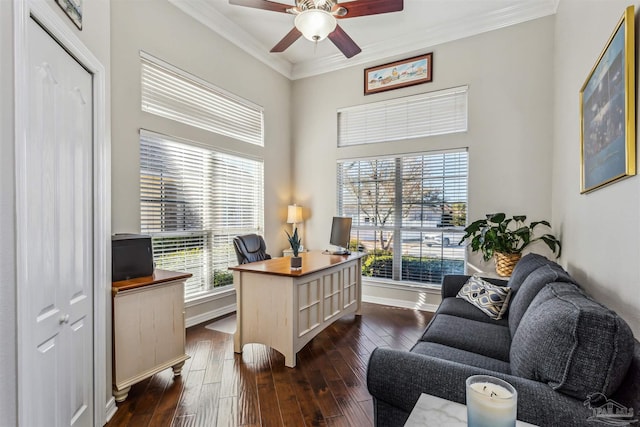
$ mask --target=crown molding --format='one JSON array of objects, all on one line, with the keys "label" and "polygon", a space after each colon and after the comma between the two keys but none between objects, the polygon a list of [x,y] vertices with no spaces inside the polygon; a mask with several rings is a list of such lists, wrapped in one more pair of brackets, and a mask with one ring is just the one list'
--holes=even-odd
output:
[{"label": "crown molding", "polygon": [[268,52],[250,35],[230,20],[215,10],[207,0],[168,0],[174,5],[229,41],[291,80],[315,76],[345,68],[380,61],[389,61],[396,57],[402,57],[415,53],[421,53],[425,50],[441,44],[555,14],[560,0],[550,0],[518,3],[480,16],[470,16],[455,22],[440,25],[412,34],[405,34],[401,37],[376,43],[362,44],[362,53],[349,60],[339,53],[294,64]]}]

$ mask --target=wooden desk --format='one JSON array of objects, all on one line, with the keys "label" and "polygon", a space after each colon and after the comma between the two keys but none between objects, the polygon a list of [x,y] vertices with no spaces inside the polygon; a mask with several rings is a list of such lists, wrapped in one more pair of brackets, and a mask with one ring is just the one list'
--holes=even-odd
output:
[{"label": "wooden desk", "polygon": [[145,379],[171,366],[175,376],[179,376],[185,361],[189,356],[185,354],[184,283],[186,279],[193,276],[189,273],[179,273],[156,269],[154,275],[112,283],[113,309],[113,393],[117,402],[121,402],[125,400],[132,385]]},{"label": "wooden desk", "polygon": [[348,314],[361,315],[361,259],[365,254],[355,253],[347,256],[335,255],[326,255],[321,252],[309,252],[300,254],[302,258],[302,269],[298,271],[290,270],[290,257],[279,258],[232,267],[237,300],[237,328],[234,337],[234,352],[241,353],[244,345],[250,343],[260,343],[270,346],[285,356],[285,365],[293,368],[296,364],[296,353],[314,337],[334,321]]}]

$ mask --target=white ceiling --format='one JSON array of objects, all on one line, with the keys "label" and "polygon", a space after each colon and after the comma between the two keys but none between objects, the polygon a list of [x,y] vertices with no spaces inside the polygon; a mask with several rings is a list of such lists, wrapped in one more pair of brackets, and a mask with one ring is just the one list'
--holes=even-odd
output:
[{"label": "white ceiling", "polygon": [[[404,0],[404,11],[398,12],[340,20],[339,24],[362,49],[361,53],[347,60],[328,38],[317,45],[301,37],[283,53],[269,53],[270,49],[288,33],[293,26],[294,15],[230,5],[227,0],[168,0],[176,6],[253,56],[291,79],[298,79],[360,64],[382,62],[427,52],[436,45],[549,15],[556,13],[559,0]],[[294,5],[294,0],[274,0],[282,3]]]}]

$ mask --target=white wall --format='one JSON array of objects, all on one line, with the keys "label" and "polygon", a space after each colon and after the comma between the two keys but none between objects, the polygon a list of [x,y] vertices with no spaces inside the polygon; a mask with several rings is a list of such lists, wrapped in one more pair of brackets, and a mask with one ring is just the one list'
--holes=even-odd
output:
[{"label": "white wall", "polygon": [[580,150],[579,91],[627,6],[633,3],[638,9],[639,1],[603,0],[595,1],[561,0],[556,17],[555,54],[555,95],[554,99],[555,121],[553,184],[553,223],[560,228],[564,245],[562,261],[572,275],[598,300],[616,311],[630,324],[636,337],[640,336],[640,240],[640,180],[635,176],[585,195],[580,195]]},{"label": "white wall", "polygon": [[[293,141],[295,201],[306,208],[305,243],[311,249],[327,248],[331,218],[336,212],[336,159],[463,147],[469,147],[469,220],[478,219],[486,213],[502,211],[512,214],[526,214],[532,219],[550,219],[552,131],[554,17],[552,16],[434,47],[425,47],[420,53],[434,51],[434,82],[368,96],[363,95],[363,67],[359,66],[293,82]],[[336,149],[336,109],[344,107],[441,89],[469,84],[469,129],[468,133]],[[432,298],[428,303],[437,304],[439,300]]]},{"label": "white wall", "polygon": [[[129,1],[119,0],[112,2],[111,12],[113,30],[111,36],[112,74],[113,78],[112,103],[113,131],[112,146],[112,220],[114,233],[138,232],[140,227],[139,170],[139,129],[143,128],[157,132],[203,142],[212,147],[263,158],[265,174],[265,238],[269,252],[277,256],[286,245],[286,238],[283,229],[291,193],[290,156],[290,102],[291,90],[289,80],[219,36],[166,1]],[[228,91],[265,107],[265,147],[260,147],[191,127],[141,111],[140,89],[140,49]],[[198,315],[204,322],[207,312],[220,315],[219,308],[233,303],[234,297],[209,302],[206,307],[192,307],[187,309],[187,319]]]},{"label": "white wall", "polygon": [[[0,63],[0,92],[2,96],[0,100],[0,227],[2,234],[0,241],[0,285],[0,335],[3,344],[0,349],[0,363],[4,368],[0,374],[0,425],[13,426],[17,424],[17,404],[16,353],[17,349],[16,324],[15,232],[14,153],[14,119],[13,102],[14,64],[13,15],[14,2],[4,1],[0,10],[0,51],[3,59]],[[59,16],[106,68],[106,138],[109,138],[110,124],[110,16],[109,11],[110,5],[108,0],[99,0],[83,3],[83,30],[79,31],[59,7],[53,2],[48,2],[53,13]],[[106,340],[107,352],[106,393],[107,399],[111,399],[111,336],[110,316],[107,320],[107,336],[96,338]],[[106,311],[110,314],[110,305]]]}]

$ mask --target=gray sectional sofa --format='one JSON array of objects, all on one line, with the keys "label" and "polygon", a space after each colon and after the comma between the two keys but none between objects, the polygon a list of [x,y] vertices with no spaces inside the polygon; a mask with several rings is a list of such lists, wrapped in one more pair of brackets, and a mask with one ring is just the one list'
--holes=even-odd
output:
[{"label": "gray sectional sofa", "polygon": [[485,279],[491,283],[512,288],[506,317],[495,321],[466,300],[455,297],[470,276],[446,276],[442,285],[442,302],[423,335],[409,352],[378,347],[372,354],[368,365],[367,384],[374,401],[375,425],[381,427],[403,426],[421,393],[426,393],[465,404],[465,379],[471,375],[484,374],[501,378],[512,384],[518,392],[518,419],[541,426],[562,426],[605,425],[588,421],[594,414],[593,408],[606,403],[605,397],[609,399],[609,407],[633,409],[635,419],[640,419],[640,343],[635,340],[629,327],[620,317],[585,294],[570,275],[557,264],[539,255],[530,254],[521,258],[508,282],[495,279]]}]

